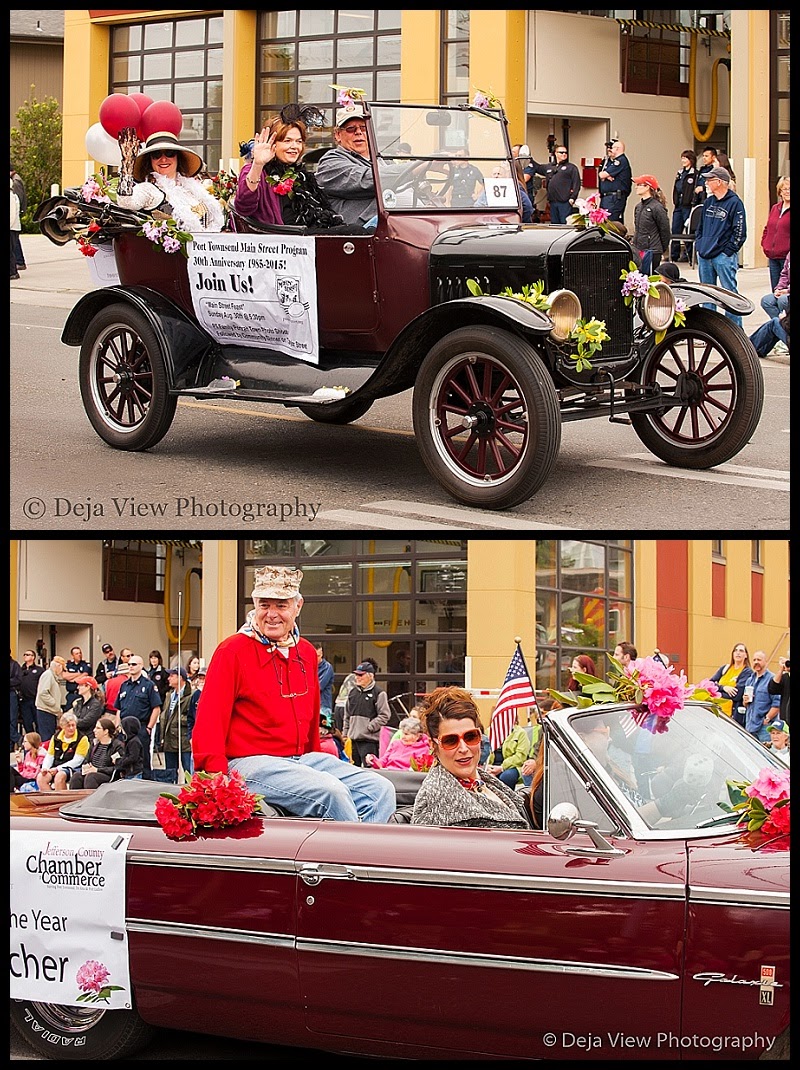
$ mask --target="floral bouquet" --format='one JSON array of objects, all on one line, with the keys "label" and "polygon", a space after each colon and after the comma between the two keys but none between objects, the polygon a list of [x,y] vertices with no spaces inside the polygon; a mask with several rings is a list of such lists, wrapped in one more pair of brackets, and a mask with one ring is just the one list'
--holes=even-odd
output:
[{"label": "floral bouquet", "polygon": [[550,691],[562,704],[583,708],[599,703],[633,702],[637,708],[632,714],[634,721],[654,734],[666,732],[671,718],[683,706],[686,699],[708,700],[715,701],[719,696],[719,690],[711,680],[704,680],[698,685],[689,684],[683,672],[675,676],[674,668],[653,657],[639,658],[625,666],[610,656],[611,667],[605,680],[586,673],[577,672],[573,675],[584,693]]},{"label": "floral bouquet", "polygon": [[426,754],[428,755],[412,756],[410,760],[410,770],[425,773],[429,772],[433,764],[433,754]]},{"label": "floral bouquet", "polygon": [[790,772],[788,768],[779,770],[772,767],[761,768],[753,783],[728,781],[727,786],[731,805],[719,804],[729,812],[739,812],[739,824],[745,826],[748,833],[759,833],[763,836],[782,837],[790,834]]},{"label": "floral bouquet", "polygon": [[138,234],[149,239],[159,248],[168,253],[180,252],[184,257],[188,258],[187,243],[193,240],[193,236],[189,233],[179,229],[175,220],[171,217],[160,222],[145,222]]},{"label": "floral bouquet", "polygon": [[233,172],[222,169],[213,177],[203,181],[204,188],[222,204],[224,210],[227,211],[229,202],[236,192],[238,187],[238,176]]},{"label": "floral bouquet", "polygon": [[348,107],[353,106],[363,101],[366,95],[363,89],[352,87],[345,87],[334,83],[330,86],[337,91],[337,107]]},{"label": "floral bouquet", "polygon": [[202,771],[194,774],[176,796],[168,792],[162,793],[156,804],[155,816],[169,838],[179,840],[191,837],[201,828],[219,829],[239,825],[256,816],[263,796],[249,792],[241,775],[236,772],[227,775],[222,773],[210,774]]},{"label": "floral bouquet", "polygon": [[104,174],[101,172],[92,174],[84,183],[78,191],[80,199],[87,203],[111,203],[117,201],[117,194],[118,178],[108,180]]},{"label": "floral bouquet", "polygon": [[607,221],[610,217],[610,212],[600,207],[600,196],[598,192],[585,199],[577,198],[573,206],[578,210],[567,217],[567,223],[585,229],[590,226],[595,226],[604,232],[608,232]]},{"label": "floral bouquet", "polygon": [[486,93],[477,89],[472,101],[472,106],[486,110],[502,110],[502,105],[499,99],[490,92]]}]

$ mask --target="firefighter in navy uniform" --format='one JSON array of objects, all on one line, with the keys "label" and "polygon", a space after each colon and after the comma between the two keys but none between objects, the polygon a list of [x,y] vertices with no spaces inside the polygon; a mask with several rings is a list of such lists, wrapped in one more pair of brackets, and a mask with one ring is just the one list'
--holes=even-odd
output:
[{"label": "firefighter in navy uniform", "polygon": [[632,188],[632,173],[623,142],[616,139],[606,143],[608,153],[598,174],[601,207],[609,211],[611,220],[623,222],[626,204]]}]

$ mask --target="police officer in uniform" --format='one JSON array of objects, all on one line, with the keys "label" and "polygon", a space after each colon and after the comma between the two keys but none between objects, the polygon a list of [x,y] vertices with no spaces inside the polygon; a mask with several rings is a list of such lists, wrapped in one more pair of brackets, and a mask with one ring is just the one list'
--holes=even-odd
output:
[{"label": "police officer in uniform", "polygon": [[611,220],[623,222],[626,204],[632,188],[632,173],[623,142],[618,139],[606,143],[608,154],[598,175],[601,207],[609,211]]},{"label": "police officer in uniform", "polygon": [[150,757],[150,736],[159,719],[161,710],[161,699],[156,685],[144,672],[144,662],[141,656],[133,654],[129,659],[131,669],[128,679],[122,684],[116,700],[115,707],[119,712],[121,721],[126,716],[136,716],[140,723],[139,738],[142,744],[144,761],[142,779],[153,780]]},{"label": "police officer in uniform", "polygon": [[64,671],[64,678],[66,682],[67,697],[64,709],[68,711],[79,697],[78,688],[76,681],[78,677],[84,675],[91,676],[91,666],[83,657],[81,648],[76,646],[70,650],[71,657],[66,663]]}]

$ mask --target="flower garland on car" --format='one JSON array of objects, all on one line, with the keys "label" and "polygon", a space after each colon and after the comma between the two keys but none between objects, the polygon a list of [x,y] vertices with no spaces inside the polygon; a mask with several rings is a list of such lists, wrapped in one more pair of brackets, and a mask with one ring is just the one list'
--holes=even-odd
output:
[{"label": "flower garland on car", "polygon": [[179,228],[174,218],[170,217],[159,222],[145,222],[137,235],[147,238],[159,248],[168,253],[180,252],[188,260],[188,242],[193,241],[193,235]]},{"label": "flower garland on car", "polygon": [[719,804],[729,812],[739,812],[739,824],[745,826],[748,833],[759,833],[763,836],[788,836],[790,832],[790,772],[788,768],[779,770],[769,766],[761,769],[755,780],[750,783],[743,781],[726,781],[731,805]]},{"label": "flower garland on car", "polygon": [[625,666],[609,655],[610,667],[606,680],[584,672],[574,672],[574,678],[581,686],[583,694],[549,689],[549,693],[563,704],[583,708],[596,704],[629,702],[637,705],[631,716],[637,724],[654,734],[666,732],[672,717],[676,711],[683,708],[686,699],[720,702],[722,697],[716,684],[706,678],[697,685],[689,684],[683,671],[676,675],[673,666],[665,666],[662,661],[653,657],[639,658]]},{"label": "flower garland on car", "polygon": [[[660,274],[645,275],[639,270],[635,262],[630,261],[628,270],[623,269],[620,276],[623,281],[621,292],[626,306],[630,307],[636,297],[642,298],[648,295],[655,297],[659,296],[655,286],[660,280]],[[687,320],[685,315],[687,307],[681,298],[675,296],[675,312],[672,323],[672,327],[679,327],[684,325]],[[666,333],[666,329],[656,333],[656,342],[660,343]]]},{"label": "flower garland on car", "polygon": [[239,825],[256,816],[263,796],[249,792],[241,775],[235,771],[228,775],[222,773],[210,774],[202,771],[194,774],[177,795],[166,792],[162,793],[155,805],[155,815],[159,824],[170,839],[181,840],[196,835],[199,828],[219,829]]},{"label": "flower garland on car", "polygon": [[[576,362],[576,372],[592,368],[590,357],[600,351],[604,342],[610,340],[605,321],[581,318],[577,320],[570,335],[570,340],[576,344],[576,352],[571,352],[566,355]],[[523,285],[520,292],[514,292],[510,287],[506,287],[495,296],[510,297],[528,304],[541,311],[548,312],[551,304],[549,296],[544,293],[544,282],[540,280],[531,285],[527,284]],[[473,296],[486,296],[476,279],[466,279],[466,285]]]}]

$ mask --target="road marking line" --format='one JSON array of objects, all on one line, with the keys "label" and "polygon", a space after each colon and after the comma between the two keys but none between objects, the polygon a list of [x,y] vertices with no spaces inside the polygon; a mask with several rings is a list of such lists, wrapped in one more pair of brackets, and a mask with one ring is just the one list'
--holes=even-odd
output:
[{"label": "road marking line", "polygon": [[[733,472],[753,476],[763,476],[767,478],[782,478],[789,479],[791,473],[787,470],[781,470],[761,468],[736,464],[737,463],[728,462],[710,471],[721,473]],[[650,452],[644,452],[627,455],[623,455],[623,459],[631,459],[643,461],[648,461],[652,464],[660,466],[665,463],[657,459]]]},{"label": "road marking line", "polygon": [[722,469],[710,470],[697,470],[674,468],[663,463],[655,462],[650,464],[633,462],[624,458],[591,460],[584,458],[583,463],[594,467],[618,469],[638,473],[688,481],[701,481],[719,484],[727,484],[745,487],[789,492],[790,488],[788,476],[775,479],[765,479],[743,476],[729,470],[727,475]]},{"label": "road marking line", "polygon": [[366,507],[381,510],[390,510],[396,512],[405,512],[414,515],[431,516],[443,519],[477,524],[484,527],[512,530],[573,530],[571,527],[543,523],[532,518],[517,518],[512,515],[463,507],[447,507],[432,505],[428,503],[399,500],[381,500],[362,503]]},{"label": "road marking line", "polygon": [[[394,530],[403,530],[408,531],[410,527],[426,530],[442,530],[441,524],[427,522],[402,516],[385,516],[381,514],[372,514],[354,510],[326,510],[318,512],[315,521],[338,521],[347,522],[352,527],[359,530],[368,524],[375,529]],[[447,530],[463,530],[458,528],[452,528]]]}]

